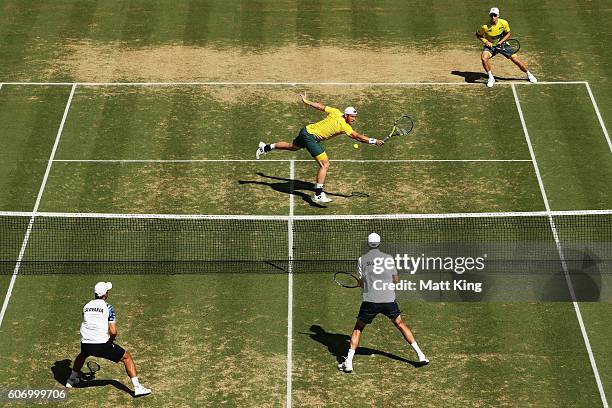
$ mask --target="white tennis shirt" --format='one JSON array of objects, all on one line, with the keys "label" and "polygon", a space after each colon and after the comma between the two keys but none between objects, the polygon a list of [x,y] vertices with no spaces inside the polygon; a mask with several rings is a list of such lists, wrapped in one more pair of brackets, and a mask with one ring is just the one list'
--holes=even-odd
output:
[{"label": "white tennis shirt", "polygon": [[110,337],[108,327],[109,323],[116,323],[116,315],[113,307],[104,300],[102,299],[94,299],[86,304],[83,308],[83,321],[80,328],[81,340],[82,343],[100,344],[101,343],[107,343]]},{"label": "white tennis shirt", "polygon": [[[397,275],[397,271],[391,255],[384,253],[376,248],[370,250],[359,258],[357,267],[359,277],[363,283],[362,291],[363,301],[377,303],[383,303],[394,302],[396,299],[395,290],[390,289],[388,285],[393,283],[393,275]],[[389,259],[388,263],[394,265],[391,267],[384,267],[386,259]]]}]

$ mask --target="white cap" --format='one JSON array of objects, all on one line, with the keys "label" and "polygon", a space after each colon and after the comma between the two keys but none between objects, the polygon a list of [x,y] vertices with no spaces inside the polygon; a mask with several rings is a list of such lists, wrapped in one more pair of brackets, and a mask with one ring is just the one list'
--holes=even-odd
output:
[{"label": "white cap", "polygon": [[112,287],[112,283],[110,282],[99,282],[95,285],[94,290],[95,294],[100,297],[107,293],[107,291],[111,289]]},{"label": "white cap", "polygon": [[500,12],[499,13],[499,8],[495,7],[494,7],[490,9],[489,14],[494,14],[498,16],[499,16]]},{"label": "white cap", "polygon": [[368,237],[368,245],[373,248],[378,247],[381,241],[380,235],[376,233],[370,233]]},{"label": "white cap", "polygon": [[343,113],[345,114],[343,115],[357,115],[357,112],[355,108],[350,106],[346,108]]}]

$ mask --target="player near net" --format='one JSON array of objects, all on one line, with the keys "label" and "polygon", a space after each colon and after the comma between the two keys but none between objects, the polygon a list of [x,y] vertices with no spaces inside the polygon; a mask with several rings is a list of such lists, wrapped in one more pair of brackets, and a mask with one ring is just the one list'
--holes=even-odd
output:
[{"label": "player near net", "polygon": [[517,57],[515,48],[505,46],[506,41],[510,39],[511,33],[508,21],[498,17],[500,13],[498,7],[492,7],[489,12],[489,21],[479,27],[476,36],[484,45],[481,55],[481,62],[488,76],[487,87],[493,87],[495,83],[495,79],[492,73],[492,67],[490,59],[499,53],[511,61],[518,66],[520,70],[527,74],[528,81],[532,83],[537,83],[537,79],[528,69],[526,64]]},{"label": "player near net", "polygon": [[[401,312],[397,303],[394,290],[389,288],[389,283],[397,283],[399,279],[397,270],[394,266],[381,268],[382,271],[375,269],[374,265],[384,265],[395,264],[392,256],[383,252],[378,248],[381,241],[380,236],[376,233],[371,233],[368,237],[369,251],[358,259],[358,267],[359,284],[362,289],[363,298],[351,338],[348,353],[344,362],[338,364],[338,369],[346,373],[353,372],[353,358],[359,345],[361,334],[367,324],[371,323],[378,314],[382,314],[389,318],[400,332],[406,341],[414,350],[417,354],[419,359],[419,365],[425,365],[430,362],[418,345],[413,334],[401,317]],[[391,262],[384,262],[387,258],[391,258]]]},{"label": "player near net", "polygon": [[80,328],[81,340],[81,351],[75,359],[73,368],[65,387],[72,388],[80,382],[79,373],[86,360],[90,356],[100,357],[117,363],[122,360],[126,371],[134,386],[134,397],[142,396],[150,394],[151,390],[143,386],[138,380],[135,364],[130,354],[120,346],[114,343],[117,334],[116,315],[113,307],[106,302],[109,295],[109,291],[112,287],[111,282],[98,282],[94,288],[95,298],[86,304],[83,308],[83,321]]},{"label": "player near net", "polygon": [[303,148],[307,149],[310,154],[317,162],[319,166],[315,179],[315,194],[312,201],[319,203],[327,203],[333,201],[324,193],[324,182],[330,165],[330,161],[321,142],[328,140],[338,135],[343,134],[361,143],[367,143],[381,147],[385,141],[374,138],[370,138],[355,131],[352,126],[356,120],[357,112],[354,107],[347,107],[343,112],[335,108],[316,102],[309,101],[305,94],[300,94],[303,103],[327,114],[326,118],[318,122],[305,126],[299,131],[298,135],[292,142],[280,141],[269,144],[260,141],[256,154],[257,159],[274,149],[296,151]]}]

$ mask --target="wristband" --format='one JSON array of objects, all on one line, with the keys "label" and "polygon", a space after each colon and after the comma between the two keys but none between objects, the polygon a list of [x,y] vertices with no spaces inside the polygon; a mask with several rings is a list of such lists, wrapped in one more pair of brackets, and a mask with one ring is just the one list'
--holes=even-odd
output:
[{"label": "wristband", "polygon": [[368,143],[373,145],[376,144],[377,140],[378,139],[373,138],[369,138],[369,139]]},{"label": "wristband", "polygon": [[305,99],[304,102],[304,103],[308,105],[312,105],[312,102],[309,100]]}]

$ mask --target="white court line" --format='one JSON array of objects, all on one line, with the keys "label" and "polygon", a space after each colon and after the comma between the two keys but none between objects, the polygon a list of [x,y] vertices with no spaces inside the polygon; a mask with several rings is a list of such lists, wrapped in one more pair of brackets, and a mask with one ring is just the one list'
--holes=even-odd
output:
[{"label": "white court line", "polygon": [[594,108],[601,127],[603,131],[604,135],[606,139],[611,152],[612,152],[612,142],[609,135],[605,125],[598,107],[588,82],[585,83],[585,84],[592,103]]},{"label": "white court line", "polygon": [[293,227],[294,205],[294,197],[293,193],[294,185],[295,168],[294,161],[290,161],[289,188],[289,200],[288,237],[288,290],[287,335],[287,379],[286,402],[286,407],[291,408],[292,404],[292,342],[293,320],[293,267],[292,263],[293,259]]},{"label": "white court line", "polygon": [[[215,159],[170,159],[166,160],[162,159],[67,159],[55,159],[54,162],[83,163],[123,163],[127,164],[134,163],[178,163],[191,163],[242,162],[312,162],[312,159]],[[370,160],[358,159],[330,159],[331,162],[364,163],[403,163],[436,162],[531,162],[531,159],[374,159]]]},{"label": "white court line", "polygon": [[559,255],[574,308],[588,355],[599,393],[604,407],[608,408],[608,404],[596,363],[590,344],[589,338],[584,324],[579,305],[577,301],[572,281],[569,275],[564,253],[562,249],[555,224],[547,197],[537,161],[526,125],[521,107],[515,87],[513,85],[512,89],[515,102],[531,157],[533,165],[538,181],[542,197],[543,198],[550,225]]},{"label": "white court line", "polygon": [[[27,85],[50,86],[66,86],[77,85],[81,87],[114,86],[200,86],[289,86],[388,86],[484,86],[484,83],[458,82],[317,82],[259,81],[236,82],[226,81],[198,81],[194,82],[78,82],[74,83],[60,82],[3,82],[8,85]],[[560,85],[585,84],[587,81],[540,81],[536,84],[532,84],[527,81],[523,81],[519,82],[511,81],[506,82],[498,81],[495,86],[513,85],[527,85],[531,86],[544,85]]]},{"label": "white court line", "polygon": [[35,203],[30,219],[20,250],[8,289],[0,313],[0,328],[7,309],[12,292],[20,267],[29,239],[40,203],[53,162],[53,159],[56,153],[70,107],[76,87],[76,85],[72,85],[71,91],[64,111],[63,115],[55,140],[47,165],[44,175]]},{"label": "white court line", "polygon": [[[486,218],[519,217],[567,216],[612,215],[612,209],[606,210],[578,210],[556,211],[508,212],[451,213],[422,213],[370,214],[309,215],[292,215],[292,220],[311,220],[315,219],[338,220],[399,219],[442,219],[465,218]],[[271,221],[286,221],[290,217],[279,215],[256,215],[192,214],[149,214],[127,213],[78,213],[56,212],[35,212],[36,218],[52,218],[129,219],[208,220],[248,220]],[[0,211],[0,217],[30,217],[35,213],[31,212]]]}]

